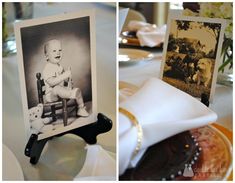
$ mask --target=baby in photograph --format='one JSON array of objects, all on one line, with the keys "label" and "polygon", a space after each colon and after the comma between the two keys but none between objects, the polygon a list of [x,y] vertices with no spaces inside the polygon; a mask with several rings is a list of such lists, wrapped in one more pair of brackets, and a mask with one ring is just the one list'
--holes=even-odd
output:
[{"label": "baby in photograph", "polygon": [[73,88],[69,86],[70,84],[67,86],[64,85],[65,82],[71,82],[72,75],[71,74],[71,68],[64,70],[64,69],[60,64],[62,56],[62,51],[61,42],[58,40],[49,40],[44,46],[44,53],[46,57],[47,62],[43,70],[42,74],[45,84],[45,98],[46,102],[53,102],[58,101],[59,98],[74,99],[76,99],[77,105],[78,103],[78,108],[77,115],[82,117],[86,117],[90,115],[89,114],[86,110],[83,99],[81,90],[78,88]]}]

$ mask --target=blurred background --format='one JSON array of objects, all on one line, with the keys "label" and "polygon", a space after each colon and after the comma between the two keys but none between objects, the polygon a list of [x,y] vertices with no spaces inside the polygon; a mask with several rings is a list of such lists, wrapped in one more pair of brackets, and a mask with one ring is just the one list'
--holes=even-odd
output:
[{"label": "blurred background", "polygon": [[122,7],[129,8],[137,11],[143,15],[146,19],[146,22],[153,24],[155,24],[159,26],[163,25],[167,23],[167,17],[169,9],[182,10],[183,8],[183,2],[178,2],[180,3],[174,2],[158,2],[160,3],[154,2],[149,2],[145,3],[145,2],[138,3],[132,2],[128,2],[130,3],[119,3],[119,6]]}]

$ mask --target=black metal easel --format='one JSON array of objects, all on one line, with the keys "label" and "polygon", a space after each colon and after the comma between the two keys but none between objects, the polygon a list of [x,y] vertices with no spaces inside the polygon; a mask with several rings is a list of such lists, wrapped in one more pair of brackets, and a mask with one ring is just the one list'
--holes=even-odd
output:
[{"label": "black metal easel", "polygon": [[[111,130],[112,126],[112,121],[100,112],[97,117],[97,121],[93,123],[74,129],[71,130],[60,134],[55,136],[62,136],[69,133],[72,134],[79,136],[84,139],[86,143],[90,144],[94,144],[97,142],[97,138],[96,138],[99,134],[107,132]],[[25,155],[29,157],[30,157],[30,163],[33,164],[37,164],[38,161],[40,157],[42,151],[44,147],[48,140],[50,140],[54,137],[45,138],[47,139],[38,140],[38,135],[34,134],[32,134],[29,139],[25,149]]]},{"label": "black metal easel", "polygon": [[208,107],[209,107],[209,103],[210,104],[208,95],[204,93],[202,93],[201,96],[201,102]]}]

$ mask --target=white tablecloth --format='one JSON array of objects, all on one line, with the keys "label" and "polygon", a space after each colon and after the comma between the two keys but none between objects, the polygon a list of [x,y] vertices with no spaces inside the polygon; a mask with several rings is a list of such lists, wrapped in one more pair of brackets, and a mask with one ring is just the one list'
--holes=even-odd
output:
[{"label": "white tablecloth", "polygon": [[[3,76],[3,129],[3,143],[7,145],[13,152],[18,160],[23,170],[24,176],[26,180],[72,180],[82,168],[86,156],[85,143],[81,138],[71,135],[67,135],[59,138],[55,138],[46,145],[43,151],[39,162],[36,166],[32,166],[29,162],[29,158],[24,155],[24,149],[26,144],[25,137],[23,117],[19,79],[17,64],[16,55],[3,58],[2,64]],[[34,3],[34,17],[40,17],[59,14],[66,12],[72,12],[87,9],[95,9],[96,13],[96,40],[97,50],[96,54],[97,58],[97,85],[98,111],[103,113],[113,120],[113,129],[107,133],[98,136],[98,142],[104,149],[115,152],[116,148],[116,79],[116,12],[114,7],[103,4],[95,3]]]},{"label": "white tablecloth", "polygon": [[[153,60],[149,61],[142,61],[136,64],[127,65],[127,64],[123,65],[119,65],[119,81],[125,81],[131,83],[140,87],[148,78],[153,77],[160,77],[160,72],[161,60],[159,57],[162,53],[162,51],[158,50],[158,51],[151,49],[152,50],[147,50],[155,54],[156,56]],[[218,116],[218,118],[217,123],[220,124],[225,127],[232,131],[233,105],[232,97],[233,91],[232,87],[229,87],[221,85],[216,85],[216,87],[214,99],[212,104],[210,104],[210,108],[216,112]]]}]

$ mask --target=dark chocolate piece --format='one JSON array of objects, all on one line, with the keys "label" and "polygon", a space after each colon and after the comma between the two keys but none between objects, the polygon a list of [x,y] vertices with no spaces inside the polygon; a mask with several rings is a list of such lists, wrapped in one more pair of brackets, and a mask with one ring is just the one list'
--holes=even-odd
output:
[{"label": "dark chocolate piece", "polygon": [[188,130],[185,132],[181,133],[167,139],[148,148],[148,149],[143,156],[136,167],[132,169],[128,169],[124,174],[119,177],[119,180],[173,180],[178,177],[182,175],[184,171],[186,165],[189,166],[193,166],[198,159],[200,154],[199,147],[197,142]]}]

